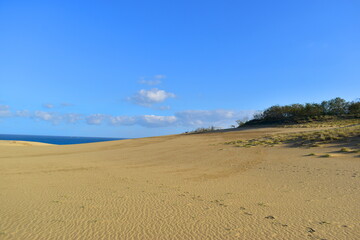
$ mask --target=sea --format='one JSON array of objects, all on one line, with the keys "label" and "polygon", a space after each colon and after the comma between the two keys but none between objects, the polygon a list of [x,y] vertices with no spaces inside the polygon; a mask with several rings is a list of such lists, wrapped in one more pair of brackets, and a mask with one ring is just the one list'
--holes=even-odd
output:
[{"label": "sea", "polygon": [[114,138],[92,137],[81,137],[73,136],[75,137],[67,136],[55,136],[33,135],[24,135],[4,134],[0,134],[0,140],[9,140],[24,141],[39,142],[53,144],[62,145],[87,143],[100,142],[108,141],[121,140],[128,139],[126,138]]}]

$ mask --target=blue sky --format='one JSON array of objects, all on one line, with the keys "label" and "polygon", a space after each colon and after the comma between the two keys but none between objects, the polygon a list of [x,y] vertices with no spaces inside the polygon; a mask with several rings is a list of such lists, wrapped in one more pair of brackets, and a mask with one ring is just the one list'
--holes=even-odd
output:
[{"label": "blue sky", "polygon": [[82,136],[123,137],[142,137],[178,133],[197,128],[209,126],[229,127],[235,120],[250,117],[255,112],[275,104],[318,102],[340,96],[350,101],[359,97],[360,83],[360,1],[313,0],[303,1],[208,1],[135,1],[32,1],[0,0],[0,133]]}]

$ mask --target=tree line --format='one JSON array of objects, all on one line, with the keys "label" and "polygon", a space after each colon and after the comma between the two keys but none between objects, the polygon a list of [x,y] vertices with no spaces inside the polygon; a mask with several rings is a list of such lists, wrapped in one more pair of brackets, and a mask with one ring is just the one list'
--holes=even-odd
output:
[{"label": "tree line", "polygon": [[360,117],[360,100],[353,101],[349,102],[339,97],[333,99],[319,103],[294,104],[282,106],[278,105],[272,106],[266,109],[262,112],[254,115],[254,119],[246,123],[246,125],[250,124],[263,123],[272,123],[291,122],[295,122],[302,119],[314,119],[321,118],[321,116],[348,117]]}]

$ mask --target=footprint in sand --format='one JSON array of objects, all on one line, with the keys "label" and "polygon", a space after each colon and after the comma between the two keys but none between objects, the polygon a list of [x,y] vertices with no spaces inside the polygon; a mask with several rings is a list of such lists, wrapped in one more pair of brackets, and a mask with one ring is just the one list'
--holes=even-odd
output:
[{"label": "footprint in sand", "polygon": [[288,225],[286,224],[281,223],[277,221],[272,222],[273,225],[284,227],[288,227]]},{"label": "footprint in sand", "polygon": [[213,203],[217,205],[218,206],[223,207],[227,207],[227,205],[222,202],[225,200],[212,200],[214,201],[210,201],[210,203]]},{"label": "footprint in sand", "polygon": [[252,213],[245,211],[247,209],[245,207],[241,207],[238,209],[242,210],[244,215],[248,215],[249,216],[254,215]]},{"label": "footprint in sand", "polygon": [[263,207],[267,207],[269,206],[265,203],[261,202],[256,204],[259,206]]},{"label": "footprint in sand", "polygon": [[306,230],[309,234],[308,235],[309,238],[313,239],[324,240],[328,240],[325,238],[320,237],[313,233],[317,232],[314,230],[316,229],[310,228],[312,227],[307,227]]},{"label": "footprint in sand", "polygon": [[[280,222],[276,221],[272,221],[271,224],[278,226],[286,227],[289,225],[285,224],[284,224]],[[264,218],[270,220],[275,220],[275,217],[271,215],[267,216]]]},{"label": "footprint in sand", "polygon": [[306,230],[307,232],[312,233],[316,232],[313,228],[309,227],[307,227]]}]

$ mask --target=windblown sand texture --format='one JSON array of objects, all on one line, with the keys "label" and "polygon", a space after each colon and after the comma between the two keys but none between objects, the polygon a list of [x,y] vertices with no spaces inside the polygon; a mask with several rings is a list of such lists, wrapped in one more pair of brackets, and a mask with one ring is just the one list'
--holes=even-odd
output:
[{"label": "windblown sand texture", "polygon": [[0,239],[196,239],[360,239],[360,153],[338,151],[342,147],[352,147],[345,144],[332,144],[312,148],[280,146],[259,146],[244,148],[223,144],[228,141],[257,138],[268,134],[301,131],[295,128],[265,128],[190,135],[178,135],[75,145],[60,146],[9,141],[0,141]]}]

